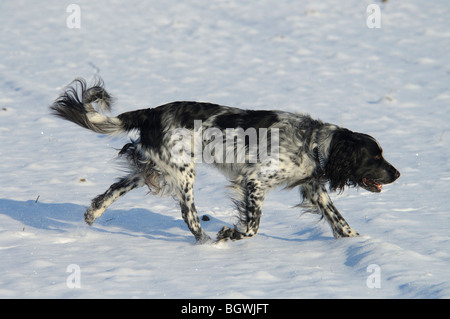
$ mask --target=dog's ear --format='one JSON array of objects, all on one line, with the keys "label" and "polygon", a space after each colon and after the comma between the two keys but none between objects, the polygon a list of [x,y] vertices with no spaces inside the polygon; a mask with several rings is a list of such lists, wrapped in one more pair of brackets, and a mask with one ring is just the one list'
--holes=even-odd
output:
[{"label": "dog's ear", "polygon": [[335,132],[331,141],[330,149],[325,168],[325,175],[328,179],[330,184],[330,190],[335,192],[338,188],[342,192],[345,186],[352,186],[356,185],[356,182],[352,180],[354,170],[357,160],[359,149],[357,146],[358,142],[354,136],[354,133],[346,129],[340,129],[339,131]]}]

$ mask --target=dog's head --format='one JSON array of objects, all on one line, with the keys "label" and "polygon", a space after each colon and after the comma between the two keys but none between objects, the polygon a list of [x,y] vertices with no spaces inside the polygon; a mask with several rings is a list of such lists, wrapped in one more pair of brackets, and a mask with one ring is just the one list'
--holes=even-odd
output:
[{"label": "dog's head", "polygon": [[329,153],[325,168],[325,174],[329,181],[331,190],[343,189],[346,186],[360,186],[365,189],[372,192],[381,192],[383,185],[391,183],[400,177],[400,172],[384,159],[381,148],[376,140],[372,137],[366,134],[356,133],[346,129],[339,129],[334,134],[330,144]]}]

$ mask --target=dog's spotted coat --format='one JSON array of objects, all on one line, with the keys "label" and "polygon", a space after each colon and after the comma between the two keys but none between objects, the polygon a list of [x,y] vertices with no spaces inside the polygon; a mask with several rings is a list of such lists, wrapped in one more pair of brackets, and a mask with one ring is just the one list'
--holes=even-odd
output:
[{"label": "dog's spotted coat", "polygon": [[[262,205],[267,192],[277,186],[298,187],[303,200],[302,205],[310,211],[320,214],[329,224],[335,237],[351,237],[359,234],[348,225],[331,201],[326,188],[327,182],[332,191],[341,190],[346,186],[360,186],[372,192],[380,192],[383,184],[391,183],[399,177],[399,172],[382,157],[382,151],[376,140],[365,134],[358,133],[313,119],[309,116],[279,111],[263,111],[245,110],[208,103],[190,102],[174,102],[157,107],[128,112],[112,117],[101,115],[93,106],[94,102],[98,109],[110,111],[111,98],[104,88],[101,80],[89,88],[84,80],[80,79],[74,81],[54,103],[51,107],[54,114],[98,133],[114,135],[138,130],[139,138],[126,144],[119,153],[120,157],[125,158],[130,169],[130,173],[115,183],[104,193],[94,198],[85,215],[85,221],[90,225],[116,200],[134,188],[148,186],[153,194],[175,194],[179,201],[183,218],[198,243],[212,241],[201,227],[194,201],[195,162],[193,153],[187,154],[190,161],[173,161],[173,150],[179,140],[173,138],[175,130],[182,128],[194,135],[195,121],[201,121],[203,129],[216,128],[225,133],[229,128],[256,129],[267,129],[269,135],[277,130],[279,141],[277,168],[271,169],[272,162],[212,162],[215,166],[227,176],[235,193],[234,200],[240,218],[233,228],[223,227],[217,235],[217,240],[236,240],[255,236],[259,227]],[[234,152],[238,150],[232,149],[224,152]]]}]

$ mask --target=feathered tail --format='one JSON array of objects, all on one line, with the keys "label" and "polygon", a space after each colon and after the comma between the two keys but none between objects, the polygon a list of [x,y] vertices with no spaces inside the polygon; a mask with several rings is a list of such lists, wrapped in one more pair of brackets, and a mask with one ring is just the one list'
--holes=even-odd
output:
[{"label": "feathered tail", "polygon": [[94,85],[88,88],[85,80],[80,78],[74,80],[56,100],[50,107],[53,114],[66,120],[73,122],[82,127],[98,133],[110,135],[115,135],[129,131],[130,128],[125,128],[121,120],[117,117],[109,117],[100,113],[91,105],[95,103],[99,111],[110,112],[113,99],[108,92],[104,89],[102,80],[98,79]]}]

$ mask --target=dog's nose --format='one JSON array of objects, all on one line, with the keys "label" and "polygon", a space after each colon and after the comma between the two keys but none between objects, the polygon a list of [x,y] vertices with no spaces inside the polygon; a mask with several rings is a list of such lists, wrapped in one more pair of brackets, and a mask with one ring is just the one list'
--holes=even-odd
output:
[{"label": "dog's nose", "polygon": [[401,174],[400,173],[398,170],[396,170],[394,175],[395,179],[395,180],[399,178]]}]

